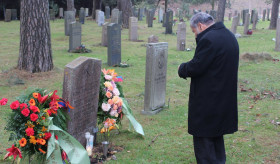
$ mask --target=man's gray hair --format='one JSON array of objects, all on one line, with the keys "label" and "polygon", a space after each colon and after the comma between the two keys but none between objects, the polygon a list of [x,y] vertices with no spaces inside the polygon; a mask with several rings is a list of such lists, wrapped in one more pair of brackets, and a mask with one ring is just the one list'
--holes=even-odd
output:
[{"label": "man's gray hair", "polygon": [[196,28],[198,23],[205,24],[205,25],[209,25],[215,22],[214,21],[214,20],[212,16],[208,14],[203,12],[200,12],[192,16],[191,20],[190,21],[190,26]]}]

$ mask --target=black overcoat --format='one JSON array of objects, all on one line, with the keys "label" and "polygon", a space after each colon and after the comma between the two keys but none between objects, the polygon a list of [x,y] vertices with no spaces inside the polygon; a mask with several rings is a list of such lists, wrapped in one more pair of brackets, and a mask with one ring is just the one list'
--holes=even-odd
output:
[{"label": "black overcoat", "polygon": [[178,71],[179,76],[185,79],[190,76],[191,82],[189,98],[188,127],[188,132],[192,135],[199,137],[215,137],[236,132],[238,128],[237,84],[238,76],[239,54],[239,45],[234,35],[225,27],[223,23],[219,22],[209,27],[201,33],[197,35],[196,41],[197,45],[193,59],[191,61],[181,64]]}]

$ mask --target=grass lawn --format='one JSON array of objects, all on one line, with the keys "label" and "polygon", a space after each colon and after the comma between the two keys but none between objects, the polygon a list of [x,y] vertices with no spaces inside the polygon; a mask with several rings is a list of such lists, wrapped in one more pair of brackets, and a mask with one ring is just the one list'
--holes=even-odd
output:
[{"label": "grass lawn", "polygon": [[[194,35],[188,27],[186,48],[192,48],[191,52],[182,52],[176,51],[176,35],[166,35],[162,33],[166,30],[155,20],[153,28],[148,28],[144,21],[139,22],[139,39],[145,42],[128,42],[128,29],[122,29],[122,61],[126,61],[132,67],[124,68],[115,68],[119,75],[124,77],[123,87],[125,96],[128,100],[136,118],[143,126],[145,133],[145,138],[127,131],[128,125],[128,120],[124,118],[121,133],[111,138],[114,144],[125,147],[123,152],[117,154],[118,161],[109,161],[109,163],[195,163],[195,159],[193,149],[192,136],[187,133],[187,109],[190,80],[185,81],[179,78],[177,74],[178,65],[191,59],[194,55],[195,43]],[[227,155],[227,163],[231,164],[242,163],[280,163],[280,126],[270,122],[280,122],[280,82],[280,62],[265,61],[261,62],[246,62],[240,61],[239,74],[239,83],[248,89],[252,87],[253,91],[245,92],[239,92],[238,96],[239,112],[239,131],[232,135],[225,135],[225,143]],[[42,87],[51,91],[57,89],[60,96],[62,94],[63,70],[65,65],[81,55],[80,54],[68,54],[68,37],[64,35],[64,20],[57,20],[51,23],[51,32],[53,59],[55,67],[52,72],[30,74],[22,71],[15,70],[19,53],[20,21],[13,21],[9,23],[0,21],[0,99],[4,97],[8,98],[10,104],[21,92],[30,87]],[[145,69],[146,47],[147,38],[152,34],[158,35],[160,42],[168,42],[167,96],[166,101],[170,100],[170,108],[165,110],[154,116],[140,115],[144,105]],[[267,29],[269,22],[260,21],[252,36],[238,39],[240,47],[240,54],[247,52],[268,52],[275,58],[280,59],[280,53],[274,51],[275,42],[271,40],[275,37],[276,31]],[[100,47],[102,30],[94,21],[87,20],[82,27],[82,43],[93,52],[82,55],[95,58],[102,59],[103,63],[102,67],[107,69],[107,47]],[[4,130],[7,114],[12,111],[7,106],[0,107],[0,153],[1,159],[6,153],[5,149],[10,147],[12,143],[8,142],[9,133]],[[24,85],[10,85],[16,76],[24,81]],[[262,94],[265,90],[275,92],[276,98]],[[255,102],[252,97],[259,94],[263,98]],[[231,22],[225,20],[225,25],[230,28]],[[243,27],[239,26],[238,32],[243,33]],[[152,145],[148,146],[157,135],[158,137]],[[172,29],[176,33],[177,25]]]}]

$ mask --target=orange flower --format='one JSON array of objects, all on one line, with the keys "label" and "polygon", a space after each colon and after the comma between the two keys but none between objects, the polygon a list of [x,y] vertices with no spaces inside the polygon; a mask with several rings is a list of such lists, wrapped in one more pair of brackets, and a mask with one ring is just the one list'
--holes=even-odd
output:
[{"label": "orange flower", "polygon": [[100,132],[100,133],[104,133],[107,132],[107,128],[105,128],[103,127]]},{"label": "orange flower", "polygon": [[29,142],[35,145],[37,143],[37,139],[36,141],[35,136],[30,136],[30,138]]},{"label": "orange flower", "polygon": [[111,98],[112,97],[112,93],[110,92],[106,92],[106,94],[107,98]]},{"label": "orange flower", "polygon": [[118,129],[114,126],[110,126],[109,128],[109,132],[110,131],[114,129]]},{"label": "orange flower", "polygon": [[31,106],[35,106],[36,104],[35,100],[34,99],[30,99],[29,103]]},{"label": "orange flower", "polygon": [[47,142],[43,139],[38,139],[37,142],[42,145],[45,145],[46,143]]},{"label": "orange flower", "polygon": [[108,102],[110,105],[113,105],[113,103],[112,99],[109,99]]},{"label": "orange flower", "polygon": [[33,93],[33,97],[37,99],[38,97],[38,93]]},{"label": "orange flower", "polygon": [[25,138],[22,138],[19,142],[20,146],[23,147],[26,145],[27,141]]},{"label": "orange flower", "polygon": [[45,132],[49,129],[45,128],[45,126],[43,126],[41,131],[44,132]]},{"label": "orange flower", "polygon": [[39,151],[43,153],[43,154],[47,153],[45,151],[40,148],[39,147]]}]

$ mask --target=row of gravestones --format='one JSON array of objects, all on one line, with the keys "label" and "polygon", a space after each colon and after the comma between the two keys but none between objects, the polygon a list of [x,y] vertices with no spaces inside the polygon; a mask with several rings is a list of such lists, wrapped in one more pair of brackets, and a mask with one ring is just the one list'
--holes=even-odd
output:
[{"label": "row of gravestones", "polygon": [[[97,125],[97,116],[99,92],[102,60],[86,57],[80,57],[66,65],[64,72],[63,93],[63,98],[76,108],[69,112],[70,120],[68,123],[68,132],[76,138],[82,145],[86,145],[86,140],[83,134],[87,132],[91,132],[95,134],[98,132]],[[165,107],[166,87],[167,57],[168,59],[168,43],[161,42],[163,43],[151,43],[147,44],[146,59],[145,89],[144,106],[143,114],[153,115],[159,112]],[[111,23],[107,28],[115,28],[120,31],[119,25]]]},{"label": "row of gravestones", "polygon": [[18,19],[17,16],[17,9],[6,9],[5,12],[5,22],[9,22],[13,20],[17,20]]}]

